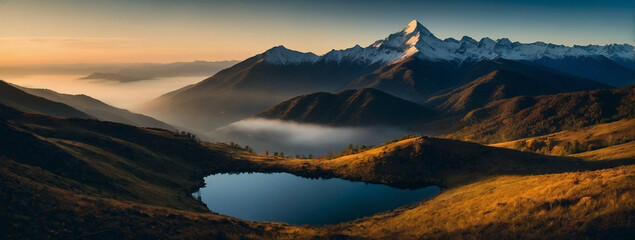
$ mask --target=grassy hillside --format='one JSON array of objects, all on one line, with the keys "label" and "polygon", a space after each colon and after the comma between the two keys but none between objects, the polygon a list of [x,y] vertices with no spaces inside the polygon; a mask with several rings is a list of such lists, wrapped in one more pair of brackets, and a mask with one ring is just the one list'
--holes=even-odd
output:
[{"label": "grassy hillside", "polygon": [[626,143],[612,146],[596,150],[575,154],[570,156],[593,161],[604,160],[610,160],[631,159],[635,159],[635,141],[633,141]]},{"label": "grassy hillside", "polygon": [[71,183],[80,185],[79,193],[182,209],[201,211],[205,209],[189,195],[201,185],[202,177],[223,167],[225,160],[220,152],[212,151],[190,138],[170,131],[138,128],[126,125],[89,119],[59,119],[41,115],[25,114],[2,106],[0,113],[0,131],[3,137],[0,141],[1,148],[0,155],[20,164],[41,169],[60,178],[64,181],[43,181],[40,175],[24,176],[38,182],[45,182],[50,185],[65,189]]},{"label": "grassy hillside", "polygon": [[358,181],[378,183],[407,188],[415,188],[432,185],[439,185],[443,187],[453,187],[478,181],[492,176],[507,175],[522,175],[556,173],[607,168],[627,164],[635,164],[635,159],[618,159],[611,161],[587,162],[577,158],[551,156],[500,148],[484,146],[479,144],[446,139],[419,137],[399,141],[358,153],[344,156],[333,159],[312,159],[276,158],[254,155],[245,151],[238,151],[231,153],[232,157],[254,163],[248,170],[260,172],[287,172],[301,176],[312,177],[335,177]]},{"label": "grassy hillside", "polygon": [[491,146],[507,148],[553,155],[566,155],[595,150],[632,141],[635,140],[635,119],[626,119],[608,123],[595,125],[579,129],[567,130],[542,136],[527,138],[511,141],[493,144]]},{"label": "grassy hillside", "polygon": [[565,130],[582,128],[596,124],[610,122],[635,117],[635,86],[613,89],[606,89],[530,97],[522,96],[493,102],[482,108],[476,109],[465,115],[458,124],[453,127],[452,133],[446,136],[451,138],[488,143],[503,142],[522,138],[538,136]]},{"label": "grassy hillside", "polygon": [[96,194],[86,194],[90,190],[100,191],[97,189],[88,189],[79,183],[73,182],[63,186],[57,184],[67,180],[36,167],[25,165],[0,157],[0,185],[0,200],[3,204],[0,210],[0,236],[4,239],[37,239],[41,238],[64,239],[227,239],[275,239],[285,235],[289,239],[295,239],[293,232],[301,228],[275,223],[254,223],[203,211],[185,211],[174,208],[141,203],[137,200],[123,200],[110,196],[103,196]]},{"label": "grassy hillside", "polygon": [[[25,113],[0,105],[0,134],[7,137],[0,138],[0,234],[4,239],[45,237],[59,239],[79,238],[102,239],[140,238],[293,239],[387,239],[422,238],[490,238],[496,236],[510,238],[538,238],[625,237],[634,232],[635,189],[632,184],[635,173],[635,158],[621,158],[590,161],[529,153],[453,140],[429,138],[412,138],[340,158],[311,160],[261,156],[228,144],[200,142],[191,136],[163,130],[147,129],[89,119],[63,119]],[[245,171],[288,172],[302,176],[335,177],[381,183],[404,187],[417,187],[432,184],[443,185],[445,189],[440,195],[428,201],[344,224],[320,227],[292,226],[280,223],[250,222],[208,212],[203,204],[192,198],[191,193],[203,185],[203,177],[212,173]]]},{"label": "grassy hillside", "polygon": [[91,116],[83,112],[65,104],[29,94],[1,80],[0,81],[0,104],[1,104],[15,108],[25,112],[38,113],[61,117],[71,117],[92,118]]},{"label": "grassy hillside", "polygon": [[625,239],[635,233],[635,188],[632,183],[635,178],[635,166],[630,166],[604,170],[528,176],[511,175],[495,177],[447,190],[430,200],[417,205],[339,225],[336,229],[347,234],[373,239],[564,239]]}]

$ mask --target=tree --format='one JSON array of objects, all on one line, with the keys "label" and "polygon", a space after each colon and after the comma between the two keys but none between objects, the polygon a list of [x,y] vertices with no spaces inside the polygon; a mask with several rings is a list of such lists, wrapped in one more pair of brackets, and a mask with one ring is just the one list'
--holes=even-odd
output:
[{"label": "tree", "polygon": [[267,149],[264,154],[265,156],[269,156],[269,152]]},{"label": "tree", "polygon": [[299,156],[301,155],[297,154],[296,153],[295,158],[299,158],[298,159],[301,157]]},{"label": "tree", "polygon": [[313,157],[313,155],[312,154],[308,154],[308,159],[312,159]]},{"label": "tree", "polygon": [[244,149],[248,151],[249,152],[253,153],[253,149],[247,145],[246,145]]},{"label": "tree", "polygon": [[572,148],[572,150],[571,150],[573,154],[578,153],[583,151],[582,148],[582,147],[579,141],[578,140],[574,140]]},{"label": "tree", "polygon": [[274,152],[274,156],[276,157],[280,154],[278,152]]},{"label": "tree", "polygon": [[282,157],[284,157],[284,153],[282,152],[280,152],[279,156]]}]

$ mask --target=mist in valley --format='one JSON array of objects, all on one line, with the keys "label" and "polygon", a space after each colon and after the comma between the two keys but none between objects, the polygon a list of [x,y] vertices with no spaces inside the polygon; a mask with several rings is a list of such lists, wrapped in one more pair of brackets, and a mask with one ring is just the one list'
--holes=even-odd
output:
[{"label": "mist in valley", "polygon": [[138,106],[170,91],[201,81],[205,77],[182,77],[166,78],[125,83],[101,80],[90,80],[78,79],[83,75],[30,75],[28,76],[16,76],[0,78],[1,79],[10,83],[29,88],[43,88],[52,90],[60,93],[73,94],[84,94],[102,101],[113,106],[139,112]]},{"label": "mist in valley", "polygon": [[294,122],[278,120],[273,120],[258,118],[252,118],[235,122],[205,134],[207,140],[226,142],[233,142],[243,146],[247,145],[252,148],[258,153],[262,153],[267,150],[272,154],[274,152],[284,152],[286,156],[305,155],[311,154],[315,157],[328,154],[330,152],[339,152],[348,146],[348,144],[359,145],[376,145],[402,136],[413,132],[400,129],[388,127],[339,127],[311,124],[303,124]]}]

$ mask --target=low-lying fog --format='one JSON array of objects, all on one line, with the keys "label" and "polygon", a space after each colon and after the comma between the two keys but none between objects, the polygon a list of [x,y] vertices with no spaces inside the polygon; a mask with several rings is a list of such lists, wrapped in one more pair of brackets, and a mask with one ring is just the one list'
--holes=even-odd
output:
[{"label": "low-lying fog", "polygon": [[371,145],[376,145],[402,136],[411,133],[400,129],[384,127],[338,127],[310,124],[302,124],[288,121],[261,119],[258,118],[242,120],[217,129],[206,134],[206,136],[209,140],[225,142],[231,141],[239,144],[244,147],[246,145],[251,147],[258,153],[262,153],[267,149],[271,154],[274,152],[284,152],[286,156],[293,156],[296,154],[313,154],[315,157],[326,154],[330,151],[335,152],[339,152],[348,146],[348,144]]},{"label": "low-lying fog", "polygon": [[136,111],[138,106],[166,93],[203,80],[207,76],[182,77],[164,78],[124,83],[102,80],[94,80],[78,79],[86,75],[51,75],[4,76],[0,76],[0,79],[21,86],[31,88],[46,88],[60,93],[73,94],[84,94],[102,101],[113,106],[127,109],[132,111]]}]

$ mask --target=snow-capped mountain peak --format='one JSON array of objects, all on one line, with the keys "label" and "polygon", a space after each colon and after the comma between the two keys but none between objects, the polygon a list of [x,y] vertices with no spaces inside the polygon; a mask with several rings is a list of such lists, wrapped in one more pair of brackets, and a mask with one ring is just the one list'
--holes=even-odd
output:
[{"label": "snow-capped mountain peak", "polygon": [[419,53],[423,49],[427,48],[422,46],[439,43],[443,41],[437,38],[417,20],[413,20],[400,31],[389,35],[386,39],[379,40],[367,47],[363,48],[356,46],[352,48],[341,50],[333,50],[324,55],[321,59],[327,62],[337,62],[346,61],[357,62],[367,64],[394,62]]},{"label": "snow-capped mountain peak", "polygon": [[423,39],[439,40],[426,28],[422,25],[416,20],[413,20],[400,31],[396,33],[390,35],[386,38],[382,40],[378,40],[369,47],[380,48],[405,49],[407,49],[416,44]]},{"label": "snow-capped mountain peak", "polygon": [[635,57],[635,51],[633,46],[626,44],[613,44],[602,46],[595,45],[581,46],[575,45],[571,47],[540,42],[528,43],[513,42],[505,37],[495,40],[485,37],[478,41],[465,35],[460,41],[452,38],[441,40],[434,35],[417,20],[413,20],[404,27],[401,31],[391,34],[384,39],[379,40],[366,47],[356,45],[351,48],[340,50],[332,50],[322,56],[318,56],[312,53],[305,53],[287,49],[283,46],[274,47],[259,55],[267,63],[279,65],[307,63],[314,63],[318,61],[342,63],[343,61],[351,63],[366,65],[377,64],[386,64],[399,61],[409,57],[414,57],[434,61],[441,60],[462,62],[467,59],[475,60],[501,58],[512,60],[535,60],[544,58],[557,59],[568,57],[603,56],[616,61],[633,61]]},{"label": "snow-capped mountain peak", "polygon": [[272,48],[259,55],[265,62],[272,64],[279,65],[295,64],[306,63],[304,62],[311,63],[316,62],[320,57],[310,52],[305,53],[288,49],[281,45]]},{"label": "snow-capped mountain peak", "polygon": [[633,46],[626,44],[614,44],[603,46],[592,45],[584,46],[569,46],[550,44],[542,42],[526,43],[513,42],[506,38],[495,40],[486,37],[478,41],[465,35],[460,41],[450,38],[443,40],[439,39],[435,36],[417,20],[413,20],[404,27],[401,31],[391,34],[386,38],[375,42],[366,48],[355,47],[342,50],[332,50],[320,58],[326,62],[333,61],[337,62],[346,61],[358,62],[367,64],[396,62],[411,56],[429,60],[436,60],[463,61],[467,59],[484,59],[503,58],[513,60],[533,60],[543,58],[559,59],[565,57],[595,56],[601,55],[614,60],[623,59],[635,60],[635,52]]},{"label": "snow-capped mountain peak", "polygon": [[432,35],[432,33],[420,23],[416,20],[412,20],[401,32],[405,33],[406,34],[411,34],[417,32],[421,34],[422,35],[428,36]]}]

